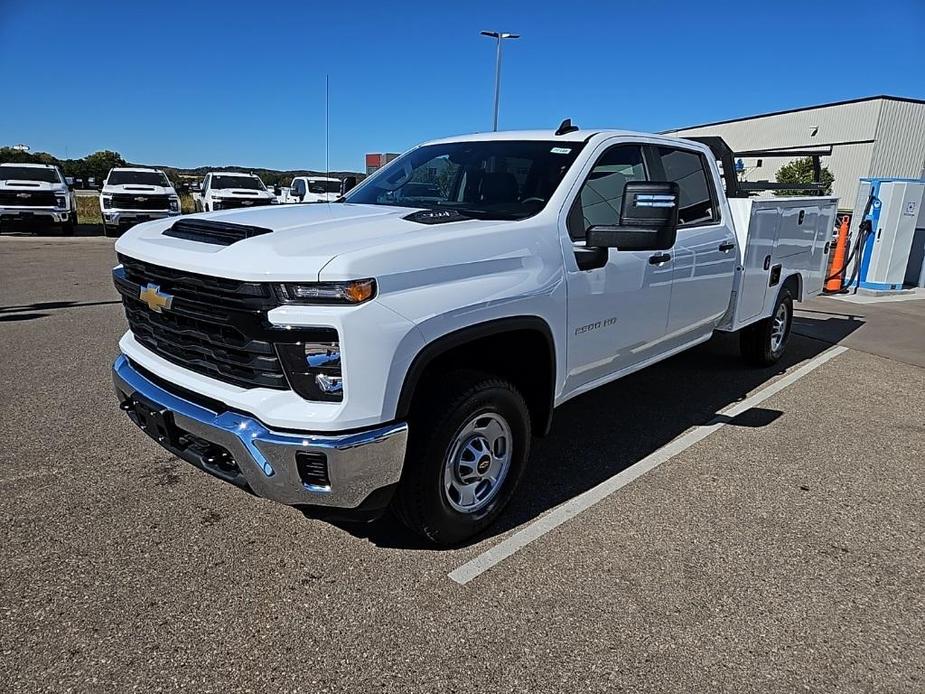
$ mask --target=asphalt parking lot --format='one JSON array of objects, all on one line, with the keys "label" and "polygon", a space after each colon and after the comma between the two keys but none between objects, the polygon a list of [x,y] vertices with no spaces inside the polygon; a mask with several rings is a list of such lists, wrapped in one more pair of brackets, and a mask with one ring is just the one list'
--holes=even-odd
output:
[{"label": "asphalt parking lot", "polygon": [[[752,370],[738,360],[735,338],[726,336],[568,403],[558,411],[552,436],[536,443],[528,476],[517,498],[488,536],[462,549],[426,549],[392,520],[355,528],[335,527],[243,493],[171,457],[132,426],[112,396],[109,369],[125,324],[109,275],[113,241],[101,238],[1,237],[0,242],[0,438],[0,691],[295,691],[604,692],[786,691],[911,692],[925,688],[925,299],[876,305],[820,298],[802,306],[785,362],[774,369]],[[655,468],[544,532],[544,520],[679,440],[688,442]],[[449,576],[503,544],[516,550],[460,583]]]}]

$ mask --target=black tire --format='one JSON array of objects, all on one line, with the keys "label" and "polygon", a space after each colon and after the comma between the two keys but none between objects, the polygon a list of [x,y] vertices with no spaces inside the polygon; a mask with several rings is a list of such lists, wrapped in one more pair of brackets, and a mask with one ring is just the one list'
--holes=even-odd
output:
[{"label": "black tire", "polygon": [[72,214],[69,218],[69,220],[61,225],[61,234],[64,236],[72,236],[76,233],[77,225],[76,215]]},{"label": "black tire", "polygon": [[105,237],[110,238],[114,238],[119,236],[119,227],[115,227],[107,225],[104,222],[103,227],[103,232]]},{"label": "black tire", "polygon": [[[740,350],[743,357],[750,364],[761,367],[771,366],[779,360],[785,351],[790,338],[793,316],[793,298],[788,288],[783,288],[779,294],[770,317],[760,321],[743,329],[740,335]],[[783,319],[783,330],[782,339],[776,341],[775,334],[779,312],[785,312]]]},{"label": "black tire", "polygon": [[[470,371],[458,371],[441,378],[435,388],[418,399],[410,420],[408,452],[402,477],[392,504],[393,510],[408,528],[435,544],[445,546],[456,545],[480,533],[492,523],[511,498],[524,472],[531,442],[531,422],[525,401],[515,387],[507,381],[482,373]],[[468,423],[483,415],[500,415],[510,428],[511,440],[510,463],[505,476],[488,504],[472,513],[462,512],[452,506],[444,486],[446,463],[459,436]]]}]

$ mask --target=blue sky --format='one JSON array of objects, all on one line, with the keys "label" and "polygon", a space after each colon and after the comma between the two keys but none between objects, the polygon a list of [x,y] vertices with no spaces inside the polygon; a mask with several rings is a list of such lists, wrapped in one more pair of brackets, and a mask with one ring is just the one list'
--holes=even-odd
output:
[{"label": "blue sky", "polygon": [[925,98],[925,0],[724,2],[570,2],[470,1],[463,3],[352,0],[347,2],[127,2],[0,0],[0,144],[27,143],[34,149],[75,157],[103,148],[118,150],[128,161],[183,166],[235,164],[258,167],[323,169],[324,78],[331,77],[330,168],[362,170],[364,152],[400,151],[424,139],[491,128],[494,45],[478,31],[491,28],[522,33],[523,39],[506,44],[501,109],[502,129],[553,127],[566,115],[582,126],[655,130],[875,94]]}]

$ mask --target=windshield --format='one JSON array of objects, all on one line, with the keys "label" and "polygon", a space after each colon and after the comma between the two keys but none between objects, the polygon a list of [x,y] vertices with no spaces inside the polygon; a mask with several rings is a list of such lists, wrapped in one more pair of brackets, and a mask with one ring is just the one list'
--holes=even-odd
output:
[{"label": "windshield", "polygon": [[308,191],[314,194],[335,193],[339,193],[341,188],[341,183],[339,180],[335,181],[319,180],[308,180]]},{"label": "windshield", "polygon": [[54,168],[11,166],[2,166],[0,169],[0,180],[25,180],[46,182],[53,183],[60,183],[61,181],[57,172]]},{"label": "windshield", "polygon": [[257,177],[249,176],[217,175],[212,177],[211,185],[211,189],[216,189],[233,188],[263,191],[267,189]]},{"label": "windshield", "polygon": [[106,185],[123,185],[130,184],[169,187],[170,184],[165,174],[158,172],[115,170],[110,172]]},{"label": "windshield", "polygon": [[343,202],[453,210],[461,214],[493,219],[522,219],[538,213],[545,205],[585,143],[569,141],[499,141],[455,142],[420,147],[399,158],[372,176],[345,197]]}]

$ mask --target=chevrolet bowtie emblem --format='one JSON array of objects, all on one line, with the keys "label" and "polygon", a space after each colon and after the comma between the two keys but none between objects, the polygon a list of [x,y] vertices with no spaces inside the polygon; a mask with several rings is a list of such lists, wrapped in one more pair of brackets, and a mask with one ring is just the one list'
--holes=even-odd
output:
[{"label": "chevrolet bowtie emblem", "polygon": [[147,285],[140,288],[139,299],[147,305],[154,312],[160,313],[165,309],[170,309],[174,296],[160,291],[159,285],[148,283]]},{"label": "chevrolet bowtie emblem", "polygon": [[143,196],[139,196],[134,198],[134,201],[139,202],[144,202],[148,199],[147,198]]}]

